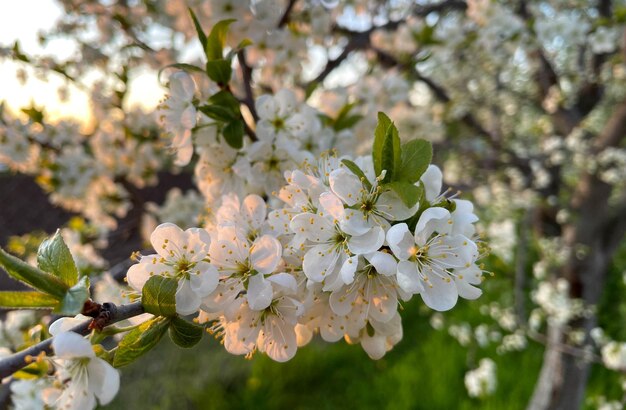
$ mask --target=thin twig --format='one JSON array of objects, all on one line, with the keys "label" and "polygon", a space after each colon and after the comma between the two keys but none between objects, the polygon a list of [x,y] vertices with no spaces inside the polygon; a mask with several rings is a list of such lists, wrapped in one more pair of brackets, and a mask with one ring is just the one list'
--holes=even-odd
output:
[{"label": "thin twig", "polygon": [[284,26],[289,22],[290,14],[297,0],[289,0],[289,2],[286,9],[278,23],[277,27],[280,28]]},{"label": "thin twig", "polygon": [[246,57],[245,50],[241,49],[237,54],[239,64],[241,71],[244,90],[245,95],[242,101],[248,108],[255,122],[258,121],[258,115],[256,111],[253,92],[252,87],[252,69],[247,63]]},{"label": "thin twig", "polygon": [[[135,302],[130,304],[118,306],[111,303],[106,303],[102,305],[94,320],[86,322],[75,327],[69,330],[82,335],[87,335],[93,328],[95,323],[99,321],[98,326],[102,327],[145,313],[141,302]],[[29,359],[38,356],[42,351],[48,354],[52,352],[51,344],[54,338],[49,338],[33,346],[0,360],[0,380],[9,376],[31,363]]]}]

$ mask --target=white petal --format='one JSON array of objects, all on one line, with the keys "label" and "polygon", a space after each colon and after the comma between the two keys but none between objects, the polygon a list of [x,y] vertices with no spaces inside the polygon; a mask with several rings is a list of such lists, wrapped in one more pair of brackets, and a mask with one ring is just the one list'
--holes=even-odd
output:
[{"label": "white petal", "polygon": [[87,366],[89,381],[89,389],[98,399],[100,405],[105,405],[111,402],[119,390],[120,384],[120,373],[105,361],[99,358],[93,358]]},{"label": "white petal", "polygon": [[251,277],[249,280],[247,292],[247,298],[250,309],[255,310],[263,310],[271,304],[273,295],[273,291],[271,283],[264,278],[262,274],[258,274]]},{"label": "white petal", "polygon": [[352,236],[348,242],[348,247],[351,252],[358,255],[369,253],[376,251],[384,244],[385,238],[384,230],[378,226],[374,226],[367,234],[359,236]]},{"label": "white petal", "polygon": [[329,178],[330,187],[334,194],[336,195],[349,206],[355,205],[360,198],[363,186],[359,178],[351,172],[342,168],[340,168],[331,172]]},{"label": "white petal", "polygon": [[346,259],[343,264],[340,270],[340,273],[342,280],[345,284],[349,284],[354,281],[354,277],[358,264],[358,256],[353,256]]},{"label": "white petal", "polygon": [[461,279],[455,276],[454,280],[459,296],[465,299],[472,300],[476,299],[482,295],[482,290],[471,285],[465,278]]},{"label": "white petal", "polygon": [[374,360],[378,360],[382,358],[385,354],[387,350],[386,345],[386,338],[383,336],[374,335],[372,338],[367,333],[363,335],[361,341],[361,345],[364,350],[370,358]]},{"label": "white petal", "polygon": [[377,210],[387,219],[393,221],[399,221],[408,219],[414,215],[419,208],[419,203],[416,203],[412,208],[408,208],[400,198],[394,191],[386,191],[380,195],[375,205]]},{"label": "white petal", "polygon": [[[174,162],[176,166],[183,166],[187,165],[190,161],[193,155],[193,147],[190,138],[186,144],[176,147],[176,158]],[[186,130],[185,133],[190,133],[190,131]]]},{"label": "white petal", "polygon": [[364,255],[367,260],[371,263],[379,274],[386,276],[391,276],[396,274],[397,270],[397,262],[395,258],[390,254],[385,252],[381,252],[377,251],[369,254]]},{"label": "white petal", "polygon": [[329,300],[329,304],[333,312],[338,315],[343,316],[349,314],[353,307],[353,303],[358,295],[358,291],[350,291],[350,287],[344,286],[338,290],[331,293]]},{"label": "white petal", "polygon": [[272,273],[276,268],[281,260],[282,250],[282,246],[277,239],[269,235],[265,235],[255,240],[255,241],[251,248],[250,260],[254,269],[261,273],[266,274]]},{"label": "white petal", "polygon": [[194,81],[190,75],[183,71],[179,71],[172,74],[169,79],[169,86],[172,96],[188,101],[192,99],[195,92],[195,85]]},{"label": "white petal", "polygon": [[306,213],[295,215],[292,219],[290,225],[291,230],[298,235],[302,235],[312,242],[326,242],[331,238],[335,231],[331,220],[325,217],[316,214]]},{"label": "white petal", "polygon": [[416,265],[414,263],[407,261],[401,261],[398,263],[397,274],[397,278],[398,284],[403,291],[413,294],[420,293],[423,289],[422,281],[418,273]]},{"label": "white petal", "polygon": [[449,211],[444,208],[438,207],[432,207],[425,210],[420,217],[415,229],[415,243],[421,246],[425,245],[431,235],[435,232],[442,234],[445,234],[450,232],[452,228],[452,219]]},{"label": "white petal", "polygon": [[332,250],[328,245],[323,244],[321,245],[317,245],[308,250],[304,257],[303,264],[303,270],[307,278],[315,282],[321,282],[332,274],[335,270],[339,257],[338,253]]},{"label": "white petal", "polygon": [[[210,249],[211,238],[209,234],[205,229],[197,228],[189,228],[184,233],[185,242],[182,246],[187,246],[187,255],[190,260],[195,262],[204,259]],[[189,255],[190,251],[194,251],[192,255]]]},{"label": "white petal", "polygon": [[319,196],[319,202],[321,206],[327,214],[331,215],[335,220],[339,221],[343,220],[345,216],[344,205],[341,201],[337,196],[330,192],[325,192]]},{"label": "white petal", "polygon": [[430,165],[425,172],[421,177],[421,182],[423,183],[425,190],[425,195],[426,199],[430,202],[434,200],[440,193],[442,188],[442,184],[443,176],[441,171],[436,165]]},{"label": "white petal", "polygon": [[188,315],[194,313],[200,308],[201,300],[196,293],[192,290],[190,281],[184,279],[179,281],[177,290],[175,294],[176,312],[181,315]]},{"label": "white petal", "polygon": [[406,223],[402,223],[392,226],[387,233],[387,241],[392,251],[397,258],[401,260],[407,260],[411,255],[411,250],[415,245],[415,241],[413,236],[410,232]]},{"label": "white petal", "polygon": [[194,270],[200,273],[190,275],[190,285],[192,290],[197,294],[199,298],[203,298],[207,296],[216,289],[219,281],[219,273],[215,267],[206,262],[198,262],[194,268]]},{"label": "white petal", "polygon": [[92,318],[79,314],[75,317],[66,317],[60,318],[53,322],[49,327],[49,332],[53,337],[63,332],[68,331],[77,326],[87,321],[91,321]]},{"label": "white petal", "polygon": [[159,255],[167,259],[171,258],[170,250],[176,254],[179,254],[182,246],[184,245],[185,240],[185,236],[182,230],[176,225],[172,223],[163,223],[157,227],[151,235],[150,240],[153,247]]},{"label": "white petal", "polygon": [[89,341],[78,334],[73,332],[62,332],[54,337],[52,343],[52,347],[56,356],[62,359],[85,358],[92,358],[96,356]]},{"label": "white petal", "polygon": [[293,292],[297,292],[297,282],[294,276],[288,273],[277,273],[279,274],[272,275],[267,278],[267,280],[279,286],[289,290]]},{"label": "white petal", "polygon": [[272,359],[278,362],[286,362],[295,356],[297,349],[297,341],[294,326],[287,324],[277,317],[272,315],[267,319],[263,328],[263,332],[260,336],[259,344],[261,344],[264,352]]},{"label": "white petal", "polygon": [[251,226],[252,228],[257,229],[261,228],[265,220],[267,212],[267,207],[264,200],[260,196],[256,195],[248,195],[244,200],[241,207],[243,216]]},{"label": "white petal", "polygon": [[275,117],[277,113],[278,109],[273,97],[270,95],[263,95],[256,99],[255,106],[256,110],[258,114],[261,119],[271,119]]},{"label": "white petal", "polygon": [[184,110],[181,114],[180,124],[183,128],[187,130],[191,130],[196,124],[197,118],[197,114],[196,109],[193,105],[189,104]]},{"label": "white petal", "polygon": [[447,276],[442,274],[441,276],[430,272],[424,272],[429,280],[424,285],[424,290],[420,293],[424,303],[432,309],[439,311],[445,311],[449,310],[456,305],[458,298],[458,292],[454,283]]}]

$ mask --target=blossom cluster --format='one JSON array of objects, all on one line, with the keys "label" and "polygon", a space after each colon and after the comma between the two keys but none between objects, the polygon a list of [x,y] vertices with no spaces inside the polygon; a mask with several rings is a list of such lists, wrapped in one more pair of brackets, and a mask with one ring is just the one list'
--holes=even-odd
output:
[{"label": "blossom cluster", "polygon": [[270,207],[262,197],[252,194],[241,199],[234,193],[226,196],[217,210],[214,223],[204,229],[190,228],[185,231],[170,223],[159,225],[150,238],[156,254],[143,256],[128,272],[128,284],[139,292],[151,276],[160,275],[177,279],[176,310],[184,315],[200,312],[198,321],[211,323],[210,329],[223,340],[226,349],[233,354],[250,354],[258,349],[279,362],[293,358],[298,346],[307,343],[318,331],[324,340],[334,342],[342,338],[361,345],[372,358],[379,358],[403,337],[398,304],[419,293],[427,306],[438,311],[450,310],[459,298],[476,299],[482,292],[474,286],[481,282],[483,272],[476,262],[480,255],[473,224],[477,219],[470,201],[445,198],[441,192],[441,171],[431,164],[418,183],[425,191],[422,201],[409,208],[395,192],[381,185],[384,175],[375,176],[371,157],[355,158],[364,175],[360,179],[341,162],[346,159],[327,152],[315,162],[285,173],[286,184],[276,194],[276,206]]}]

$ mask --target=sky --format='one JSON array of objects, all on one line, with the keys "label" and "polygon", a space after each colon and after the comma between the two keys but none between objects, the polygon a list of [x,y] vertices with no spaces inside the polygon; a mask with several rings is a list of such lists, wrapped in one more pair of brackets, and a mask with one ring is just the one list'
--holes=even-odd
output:
[{"label": "sky", "polygon": [[[0,101],[5,101],[9,111],[18,112],[20,108],[30,106],[32,101],[37,107],[45,107],[47,118],[52,121],[64,118],[73,118],[87,125],[91,119],[89,99],[86,93],[73,86],[69,85],[69,98],[65,102],[60,100],[58,92],[59,87],[69,83],[59,75],[51,73],[47,82],[35,78],[33,69],[24,64],[12,62],[7,59],[0,59]],[[37,42],[37,32],[51,29],[62,15],[63,9],[53,0],[20,0],[18,1],[3,1],[0,6],[0,47],[11,47],[17,39],[26,55],[52,55],[62,58],[73,51],[72,40],[66,39],[55,40],[43,48]],[[155,73],[146,70],[138,73],[131,83],[131,90],[128,100],[129,106],[140,106],[146,109],[154,108],[165,92],[159,85]],[[21,84],[14,73],[20,68],[24,68],[28,78],[27,84]]]}]

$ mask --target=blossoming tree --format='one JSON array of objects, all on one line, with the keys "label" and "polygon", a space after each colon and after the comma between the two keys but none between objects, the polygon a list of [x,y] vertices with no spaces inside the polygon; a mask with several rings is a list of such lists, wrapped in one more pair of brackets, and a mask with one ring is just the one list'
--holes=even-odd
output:
[{"label": "blossoming tree", "polygon": [[[25,119],[0,111],[0,163],[12,172],[30,175],[49,193],[50,201],[83,218],[42,242],[28,263],[0,249],[0,266],[29,290],[0,292],[0,306],[13,309],[46,309],[56,320],[38,313],[25,325],[5,326],[9,335],[0,374],[8,379],[15,408],[91,408],[111,402],[120,387],[119,369],[153,349],[166,334],[180,348],[195,346],[207,331],[221,340],[228,353],[250,356],[259,352],[278,362],[288,361],[318,333],[324,341],[358,343],[371,359],[380,359],[403,338],[400,305],[417,295],[432,312],[448,312],[462,299],[477,300],[488,269],[511,279],[501,303],[481,306],[487,321],[473,329],[466,324],[449,324],[449,333],[463,345],[474,339],[479,346],[498,343],[498,353],[523,349],[529,338],[545,345],[544,359],[529,409],[580,408],[593,361],[615,371],[626,371],[626,344],[599,326],[598,307],[625,234],[626,118],[622,40],[626,6],[603,0],[591,5],[548,1],[324,2],[249,0],[142,2],[66,1],[62,2],[66,12],[55,31],[42,34],[43,39],[72,35],[77,54],[63,61],[24,53],[18,42],[1,53],[45,77],[62,75],[68,85],[89,90],[96,122],[88,133],[70,121],[52,124],[41,109],[24,108]],[[133,90],[132,74],[147,67],[167,85],[167,94],[152,115],[127,106],[126,98]],[[121,224],[130,222],[143,233],[147,248],[134,255],[135,264],[120,263],[108,269],[97,248],[114,243]],[[471,397],[489,396],[497,387],[495,362],[485,357],[464,379]],[[191,175],[196,189],[184,194],[174,185],[163,204],[146,203],[141,193],[170,174]],[[480,206],[477,211],[460,190],[469,191]],[[441,327],[440,313],[432,313],[432,327]],[[24,330],[31,336],[24,345],[19,337]],[[196,46],[197,56],[180,52]]]}]

